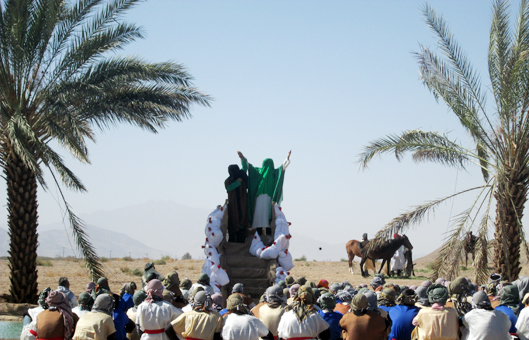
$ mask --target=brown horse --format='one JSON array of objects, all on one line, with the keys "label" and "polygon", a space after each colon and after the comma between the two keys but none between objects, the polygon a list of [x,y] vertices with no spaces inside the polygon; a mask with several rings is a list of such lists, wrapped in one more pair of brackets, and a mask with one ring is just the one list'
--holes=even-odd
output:
[{"label": "brown horse", "polygon": [[[353,260],[355,256],[362,258],[363,255],[361,250],[359,246],[360,241],[354,240],[350,240],[346,245],[346,249],[348,256],[349,270],[351,274],[354,274],[353,267]],[[372,259],[373,271],[376,272],[376,267],[374,259],[373,261]],[[364,273],[362,266],[360,268],[362,273]],[[366,268],[365,272],[367,273],[368,269]],[[367,268],[367,263],[366,266]]]},{"label": "brown horse", "polygon": [[364,277],[368,274],[363,272],[363,265],[367,259],[375,260],[382,259],[383,261],[380,268],[379,273],[381,272],[385,264],[387,264],[387,272],[391,277],[390,265],[390,261],[396,251],[403,245],[409,249],[414,249],[406,235],[403,235],[387,241],[384,241],[380,244],[374,247],[374,249],[370,249],[369,244],[361,251],[363,256],[360,264],[360,268]]}]

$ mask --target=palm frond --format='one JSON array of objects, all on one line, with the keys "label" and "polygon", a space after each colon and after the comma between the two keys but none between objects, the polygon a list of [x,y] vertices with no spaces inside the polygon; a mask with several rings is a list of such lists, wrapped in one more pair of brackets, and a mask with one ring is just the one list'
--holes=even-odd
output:
[{"label": "palm frond", "polygon": [[74,214],[66,200],[57,180],[51,168],[50,171],[57,186],[60,195],[66,210],[66,216],[70,225],[78,250],[80,250],[83,255],[86,267],[93,281],[97,281],[97,279],[104,276],[104,272],[98,256],[85,231],[85,226],[83,221],[79,217]]},{"label": "palm frond", "polygon": [[402,233],[409,228],[414,226],[422,222],[426,218],[432,214],[437,207],[442,203],[452,198],[465,193],[479,189],[483,190],[489,187],[489,185],[485,185],[461,191],[452,195],[436,200],[425,203],[414,207],[409,211],[400,215],[387,224],[379,231],[377,233],[375,237],[366,247],[367,251],[374,249],[384,242],[391,238],[392,235],[396,233]]},{"label": "palm frond", "polygon": [[375,156],[390,152],[395,154],[396,159],[400,161],[406,152],[412,152],[414,161],[418,162],[425,161],[431,161],[459,168],[464,168],[467,163],[473,158],[477,158],[476,155],[454,142],[448,139],[447,135],[442,135],[436,132],[427,132],[419,130],[411,130],[403,132],[401,135],[390,135],[370,143],[365,147],[363,152],[359,156],[358,164],[359,162],[362,168],[366,168],[368,164]]}]

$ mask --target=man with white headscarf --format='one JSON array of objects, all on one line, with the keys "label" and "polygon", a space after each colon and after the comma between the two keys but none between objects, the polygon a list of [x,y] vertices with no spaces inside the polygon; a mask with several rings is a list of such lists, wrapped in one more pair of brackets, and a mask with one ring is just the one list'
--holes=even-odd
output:
[{"label": "man with white headscarf", "polygon": [[507,315],[499,311],[492,309],[490,300],[484,291],[478,291],[472,295],[472,310],[461,317],[462,328],[461,326],[462,340],[510,340],[511,338],[509,331],[511,323]]},{"label": "man with white headscarf", "polygon": [[334,311],[342,314],[343,315],[350,311],[350,304],[354,296],[347,291],[345,290],[341,290],[336,293],[336,300],[340,302],[335,305]]},{"label": "man with white headscarf", "polygon": [[114,300],[112,296],[108,294],[100,294],[95,301],[90,312],[82,315],[78,323],[77,324],[73,340],[98,339],[115,339],[116,329],[112,318],[112,314],[114,309]]},{"label": "man with white headscarf", "polygon": [[217,311],[211,310],[212,304],[212,300],[210,295],[204,291],[199,291],[194,298],[193,310],[182,314],[176,319],[165,329],[165,333],[170,340],[178,340],[178,336],[187,339],[204,339],[219,340],[223,325],[223,321],[221,316]]},{"label": "man with white headscarf", "polygon": [[136,320],[137,328],[141,335],[141,340],[167,340],[167,337],[165,333],[166,328],[177,318],[182,314],[181,310],[175,307],[170,303],[164,300],[163,295],[163,286],[160,280],[156,279],[152,279],[148,283],[145,289],[147,296],[144,302],[139,305],[137,311]]},{"label": "man with white headscarf", "polygon": [[266,326],[273,336],[277,338],[278,334],[278,328],[280,320],[285,311],[284,309],[285,303],[283,296],[283,289],[279,286],[275,285],[268,288],[265,293],[266,299],[266,303],[260,307],[257,314],[260,321]]}]

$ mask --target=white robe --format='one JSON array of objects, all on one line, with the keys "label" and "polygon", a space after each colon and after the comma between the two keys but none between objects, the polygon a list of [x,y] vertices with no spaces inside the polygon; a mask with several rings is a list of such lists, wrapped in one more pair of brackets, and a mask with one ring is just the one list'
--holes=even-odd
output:
[{"label": "white robe", "polygon": [[329,324],[321,317],[319,313],[313,313],[311,314],[301,322],[299,322],[293,310],[284,313],[278,325],[278,337],[285,339],[300,337],[317,337],[322,332],[329,328]]},{"label": "white robe", "polygon": [[462,340],[510,340],[511,338],[509,331],[511,324],[507,315],[499,311],[493,310],[475,309],[462,316],[463,327],[461,327],[462,336]]},{"label": "white robe", "polygon": [[406,261],[404,254],[404,246],[401,246],[395,253],[391,260],[391,271],[404,270]]},{"label": "white robe", "polygon": [[221,335],[223,340],[257,340],[261,337],[266,336],[269,332],[268,328],[258,319],[253,316],[249,315],[239,315],[234,313],[227,316],[222,331]]},{"label": "white robe", "polygon": [[524,307],[521,311],[518,317],[517,322],[515,326],[517,329],[517,333],[520,338],[520,339],[524,340],[529,339],[529,307]]},{"label": "white robe", "polygon": [[[160,301],[149,303],[145,301],[137,307],[136,323],[143,332],[146,330],[157,330],[164,329],[174,320],[183,313],[182,311],[166,301]],[[143,333],[140,340],[170,340],[164,332],[157,334],[151,334]]]}]

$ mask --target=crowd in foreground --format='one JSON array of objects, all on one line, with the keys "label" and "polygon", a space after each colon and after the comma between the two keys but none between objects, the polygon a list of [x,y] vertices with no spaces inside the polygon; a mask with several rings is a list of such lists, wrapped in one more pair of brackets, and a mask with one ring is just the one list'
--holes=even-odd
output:
[{"label": "crowd in foreground", "polygon": [[86,291],[77,296],[69,290],[68,278],[61,278],[57,290],[46,288],[39,296],[39,306],[28,310],[20,340],[50,339],[147,340],[207,339],[242,340],[273,339],[372,340],[385,339],[392,340],[429,339],[508,340],[514,338],[529,339],[529,308],[523,308],[529,304],[529,277],[523,277],[513,282],[502,281],[500,274],[491,274],[487,284],[479,287],[462,276],[449,283],[441,278],[434,282],[426,281],[419,286],[402,286],[386,282],[383,276],[375,276],[370,283],[354,287],[347,282],[330,283],[323,279],[316,284],[301,277],[295,279],[291,276],[268,288],[258,302],[245,295],[242,283],[235,284],[225,304],[221,295],[215,293],[206,274],[202,274],[194,284],[187,278],[181,282],[175,270],[163,278],[149,262],[145,267],[141,290],[132,282],[124,284],[119,294],[112,293],[105,278],[86,285]]}]

